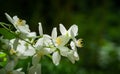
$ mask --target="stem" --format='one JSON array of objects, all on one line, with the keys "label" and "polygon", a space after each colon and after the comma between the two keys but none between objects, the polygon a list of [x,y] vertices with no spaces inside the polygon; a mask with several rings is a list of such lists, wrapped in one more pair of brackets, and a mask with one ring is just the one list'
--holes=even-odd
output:
[{"label": "stem", "polygon": [[49,53],[49,55],[45,55],[48,56],[51,60],[52,58],[52,57]]},{"label": "stem", "polygon": [[[16,37],[30,44],[30,46],[31,44],[33,48],[35,48],[32,43],[26,40],[25,40],[17,35],[17,34],[12,31],[5,26],[3,25],[6,25],[6,23],[0,22],[0,24],[4,29],[5,27],[5,31],[6,30]],[[7,26],[8,26],[9,25],[7,25]]]},{"label": "stem", "polygon": [[17,35],[5,26],[3,26],[7,24],[0,22],[0,24],[4,29],[5,27],[5,31],[6,30],[12,34],[16,37]]}]

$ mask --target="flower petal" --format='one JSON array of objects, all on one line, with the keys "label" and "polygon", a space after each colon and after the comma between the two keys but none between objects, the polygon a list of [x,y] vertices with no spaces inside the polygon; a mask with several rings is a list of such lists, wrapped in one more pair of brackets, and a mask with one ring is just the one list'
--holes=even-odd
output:
[{"label": "flower petal", "polygon": [[43,38],[39,38],[41,39],[38,39],[35,45],[35,47],[39,47],[43,46]]},{"label": "flower petal", "polygon": [[5,14],[9,22],[12,22],[10,23],[14,24],[14,20],[6,13]]},{"label": "flower petal", "polygon": [[63,24],[59,24],[60,27],[60,31],[62,35],[65,35],[67,31],[65,27],[64,28]]},{"label": "flower petal", "polygon": [[76,46],[74,42],[72,40],[70,44],[70,45],[73,50],[76,50]]},{"label": "flower petal", "polygon": [[41,23],[39,21],[38,25],[39,23],[39,33],[41,37],[43,35],[43,31]]},{"label": "flower petal", "polygon": [[32,59],[32,65],[37,65],[39,62],[41,58],[40,56],[36,55],[34,55]]},{"label": "flower petal", "polygon": [[57,37],[57,29],[55,28],[53,28],[52,33],[52,35],[51,35],[53,39],[56,39]]},{"label": "flower petal", "polygon": [[74,51],[74,57],[77,62],[79,60],[79,56],[77,52],[78,51]]},{"label": "flower petal", "polygon": [[31,32],[27,34],[27,37],[31,38],[35,38],[36,36],[36,32]]},{"label": "flower petal", "polygon": [[60,54],[63,56],[67,56],[68,52],[69,52],[69,48],[67,47],[58,47],[59,51],[60,49]]},{"label": "flower petal", "polygon": [[67,58],[74,64],[75,63],[74,52],[72,50],[68,53]]},{"label": "flower petal", "polygon": [[77,25],[73,25],[69,28],[68,33],[69,31],[69,34],[71,29],[74,34],[74,36],[77,36],[78,34],[78,26]]},{"label": "flower petal", "polygon": [[24,56],[33,56],[35,53],[35,49],[31,47],[27,47],[29,48],[24,52]]},{"label": "flower petal", "polygon": [[62,35],[56,38],[56,42],[58,46],[63,46],[69,42],[70,38],[69,37],[65,35]]},{"label": "flower petal", "polygon": [[21,32],[26,34],[29,33],[30,33],[30,29],[29,29],[28,25],[24,25],[26,26],[17,26],[17,30]]},{"label": "flower petal", "polygon": [[53,62],[56,66],[60,64],[59,63],[61,59],[61,57],[58,51],[57,51],[53,53],[52,58]]}]

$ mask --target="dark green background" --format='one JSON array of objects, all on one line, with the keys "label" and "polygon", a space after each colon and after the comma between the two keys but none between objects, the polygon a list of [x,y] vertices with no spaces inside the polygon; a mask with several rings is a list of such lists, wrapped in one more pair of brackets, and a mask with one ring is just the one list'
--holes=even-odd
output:
[{"label": "dark green background", "polygon": [[79,28],[79,34],[76,38],[83,38],[83,43],[84,47],[79,49],[78,47],[78,52],[80,56],[80,60],[74,64],[73,65],[70,61],[65,58],[63,58],[59,66],[55,66],[50,59],[46,57],[42,59],[42,74],[119,74],[120,72],[120,18],[119,20],[120,14],[120,4],[119,0],[0,0],[0,21],[3,22],[9,23],[6,18],[4,14],[6,11],[9,15],[13,16],[16,15],[21,18],[26,20],[30,27],[32,31],[34,31],[38,32],[38,22],[41,22],[43,26],[44,32],[44,33],[51,34],[52,28],[54,27],[58,27],[59,23],[63,23],[67,29],[73,24],[77,24]]}]

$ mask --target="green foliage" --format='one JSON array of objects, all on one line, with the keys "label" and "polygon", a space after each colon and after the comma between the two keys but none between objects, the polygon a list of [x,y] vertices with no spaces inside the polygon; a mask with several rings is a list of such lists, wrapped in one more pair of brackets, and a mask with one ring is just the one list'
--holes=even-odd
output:
[{"label": "green foliage", "polygon": [[16,37],[4,28],[0,28],[0,33],[3,37],[4,36],[5,39],[11,39]]},{"label": "green foliage", "polygon": [[0,52],[0,66],[3,67],[6,65],[7,61],[7,57],[6,53],[2,52]]}]

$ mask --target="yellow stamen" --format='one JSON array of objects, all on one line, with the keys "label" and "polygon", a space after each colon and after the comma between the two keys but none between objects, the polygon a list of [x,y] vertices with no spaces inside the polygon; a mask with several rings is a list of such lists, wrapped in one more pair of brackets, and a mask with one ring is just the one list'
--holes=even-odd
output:
[{"label": "yellow stamen", "polygon": [[22,26],[23,24],[23,20],[22,19],[18,19],[17,24],[17,25]]},{"label": "yellow stamen", "polygon": [[76,43],[78,47],[83,47],[82,41],[83,43],[82,39],[79,39],[79,41],[78,39]]},{"label": "yellow stamen", "polygon": [[11,55],[16,54],[16,51],[14,49],[10,49],[10,53]]},{"label": "yellow stamen", "polygon": [[40,52],[38,52],[37,55],[38,56],[40,57],[44,55],[44,53]]},{"label": "yellow stamen", "polygon": [[56,43],[59,45],[62,43],[61,38],[57,37],[56,39]]}]

